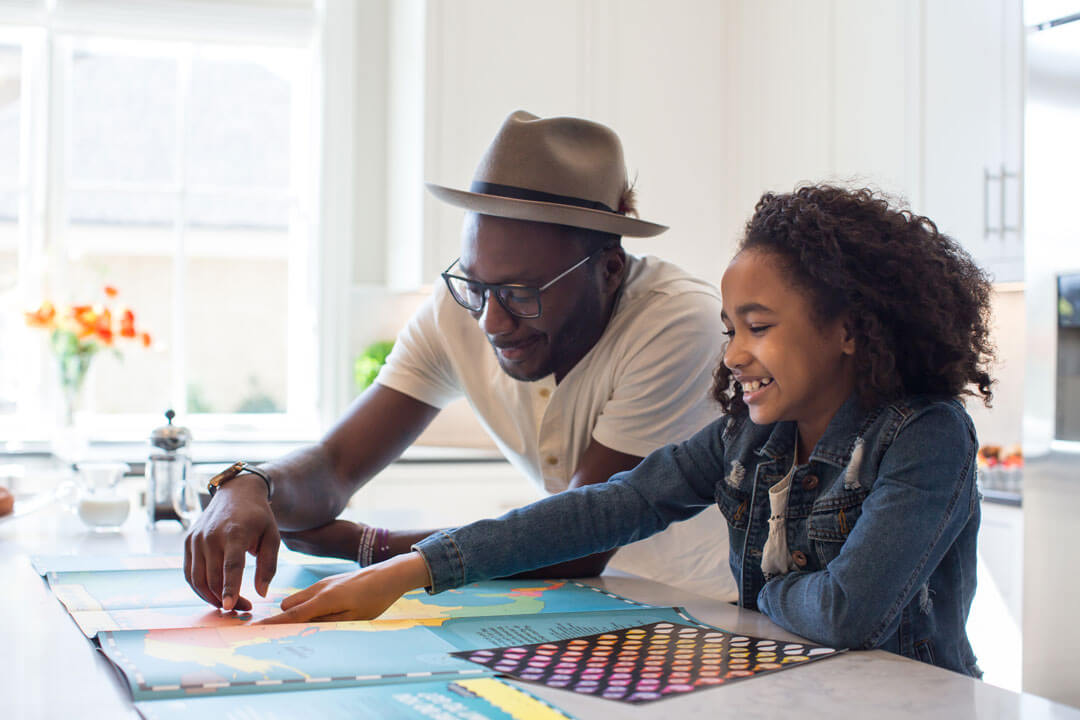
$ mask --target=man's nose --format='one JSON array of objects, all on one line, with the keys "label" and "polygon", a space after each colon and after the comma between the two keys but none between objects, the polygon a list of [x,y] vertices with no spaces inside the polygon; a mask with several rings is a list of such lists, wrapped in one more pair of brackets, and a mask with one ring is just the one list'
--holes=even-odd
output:
[{"label": "man's nose", "polygon": [[484,308],[477,320],[480,327],[487,336],[495,336],[512,332],[516,327],[516,318],[507,311],[498,300],[492,292],[488,291]]}]

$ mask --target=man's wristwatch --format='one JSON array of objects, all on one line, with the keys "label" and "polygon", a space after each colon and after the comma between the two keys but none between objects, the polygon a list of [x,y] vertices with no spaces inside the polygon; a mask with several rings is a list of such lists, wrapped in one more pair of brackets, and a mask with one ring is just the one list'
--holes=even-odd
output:
[{"label": "man's wristwatch", "polygon": [[249,473],[260,477],[266,483],[268,503],[272,498],[273,490],[273,483],[268,473],[246,462],[240,461],[235,463],[225,470],[212,477],[208,482],[208,492],[212,497],[223,484],[243,473]]}]

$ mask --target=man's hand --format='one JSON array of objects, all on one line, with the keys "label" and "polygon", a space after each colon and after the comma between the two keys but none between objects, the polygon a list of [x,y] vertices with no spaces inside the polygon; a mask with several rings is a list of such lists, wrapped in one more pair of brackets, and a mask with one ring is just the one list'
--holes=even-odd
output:
[{"label": "man's hand", "polygon": [[324,526],[305,531],[281,532],[281,538],[285,545],[292,550],[312,555],[339,558],[356,562],[362,533],[366,526],[343,520],[336,520]]},{"label": "man's hand", "polygon": [[280,538],[275,519],[266,496],[266,487],[262,479],[252,474],[242,474],[222,486],[186,536],[184,573],[187,581],[199,596],[209,603],[225,610],[249,610],[252,606],[249,600],[239,595],[245,561],[245,551],[256,556],[255,589],[264,598],[275,572]]},{"label": "man's hand", "polygon": [[321,621],[367,620],[377,617],[406,592],[429,583],[427,566],[421,555],[414,551],[354,572],[328,577],[284,599],[281,603],[282,613],[253,624],[276,624]]}]

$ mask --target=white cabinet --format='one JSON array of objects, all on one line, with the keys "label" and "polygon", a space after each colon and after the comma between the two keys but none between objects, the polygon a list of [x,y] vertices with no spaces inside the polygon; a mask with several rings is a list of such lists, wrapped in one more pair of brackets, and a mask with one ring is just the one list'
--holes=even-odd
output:
[{"label": "white cabinet", "polygon": [[[626,242],[631,251],[660,254],[717,282],[759,195],[765,190],[790,191],[797,183],[831,180],[876,187],[903,197],[966,247],[1000,281],[1023,280],[1021,197],[1022,43],[1021,0],[955,0],[915,3],[904,0],[769,0],[668,0],[555,0],[540,4],[519,0],[427,0],[423,5],[423,125],[404,146],[423,146],[423,178],[455,186],[467,186],[478,159],[503,118],[520,107],[542,115],[577,114],[611,125],[623,139],[631,172],[637,174],[642,216],[673,227],[661,238]],[[427,283],[457,254],[462,212],[429,198],[402,213],[411,221],[423,214],[421,249],[408,262]]]},{"label": "white cabinet", "polygon": [[1022,639],[1023,554],[1024,543],[1023,512],[1021,508],[984,501],[978,539],[977,586],[967,625],[968,634],[986,682],[1015,691],[1021,691]]},{"label": "white cabinet", "polygon": [[[715,2],[711,0],[562,0],[540,4],[516,0],[427,0],[424,176],[431,181],[466,186],[478,159],[504,116],[520,107],[539,114],[579,114],[613,126],[623,140],[631,173],[636,176],[642,217],[671,225],[671,231],[660,238],[625,242],[633,252],[659,254],[717,283],[757,199],[765,190],[790,191],[799,183],[836,179],[870,185],[912,198],[919,175],[916,138],[920,122],[912,100],[918,98],[918,9],[904,0],[825,0],[809,3],[792,0]],[[425,202],[424,279],[434,277],[457,253],[462,212],[429,198]]]},{"label": "white cabinet", "polygon": [[961,243],[998,282],[1023,281],[1022,194],[1022,56],[1023,30],[1020,0],[951,0],[924,4],[923,159],[923,203],[917,210],[930,216],[942,230]]}]

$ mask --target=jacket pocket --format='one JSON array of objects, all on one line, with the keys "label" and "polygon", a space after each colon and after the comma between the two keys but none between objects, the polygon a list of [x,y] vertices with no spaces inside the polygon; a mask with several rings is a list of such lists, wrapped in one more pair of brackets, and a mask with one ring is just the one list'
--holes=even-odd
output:
[{"label": "jacket pocket", "polygon": [[929,638],[915,643],[913,646],[913,655],[914,659],[936,666],[933,644]]},{"label": "jacket pocket", "polygon": [[807,536],[817,554],[822,568],[839,554],[839,550],[861,515],[862,504],[868,494],[865,489],[844,492],[837,496],[819,498],[815,504],[808,520]]},{"label": "jacket pocket", "polygon": [[738,488],[734,487],[725,481],[721,481],[718,485],[714,498],[721,512],[731,528],[745,531],[748,524],[750,498],[749,494]]}]

